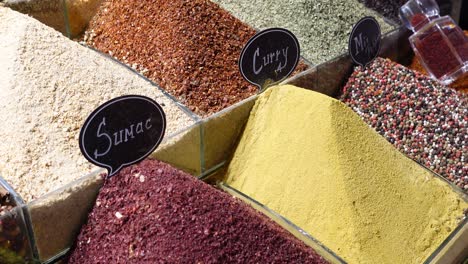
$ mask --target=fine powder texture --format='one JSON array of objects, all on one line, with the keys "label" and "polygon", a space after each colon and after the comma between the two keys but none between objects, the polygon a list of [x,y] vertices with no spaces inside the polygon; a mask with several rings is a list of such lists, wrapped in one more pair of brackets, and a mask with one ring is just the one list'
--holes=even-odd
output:
[{"label": "fine powder texture", "polygon": [[322,94],[291,86],[282,86],[269,89],[259,97],[252,111],[241,139],[227,170],[227,183],[287,218],[310,234],[350,263],[421,263],[432,253],[457,225],[468,205],[447,183],[439,179],[399,152],[383,138],[366,125],[354,112],[341,102]]},{"label": "fine powder texture", "polygon": [[159,161],[148,159],[137,165],[123,169],[120,173],[106,181],[98,196],[94,208],[89,215],[88,222],[82,229],[68,263],[90,264],[95,263],[327,263],[311,249],[276,224],[239,200],[208,185],[185,173]]},{"label": "fine powder texture", "polygon": [[356,111],[367,123],[404,153],[413,159],[445,177],[466,191],[468,190],[468,96],[444,86],[426,76],[408,69],[387,59],[378,58],[368,67],[364,69],[357,67],[344,88],[341,100]]},{"label": "fine powder texture", "polygon": [[254,30],[241,22],[212,2],[204,0],[143,1],[139,0],[106,0],[102,5],[96,16],[92,20],[84,38],[85,42],[103,52],[108,53],[123,62],[133,67],[168,91],[198,115],[205,116],[218,111],[256,93],[257,88],[243,79],[238,68],[238,59],[245,43],[255,34]]},{"label": "fine powder texture", "polygon": [[353,25],[365,16],[375,16],[380,25],[383,33],[391,30],[391,26],[382,20],[377,13],[367,8],[362,4],[355,0],[338,1],[320,0],[290,0],[282,1],[260,0],[214,0],[241,20],[258,29],[264,29],[272,27],[280,27],[288,29],[294,33],[300,42],[301,50],[301,55],[315,64],[322,63],[346,52],[349,38]]},{"label": "fine powder texture", "polygon": [[82,156],[78,144],[79,131],[86,118],[98,106],[115,97],[126,94],[145,95],[156,100],[164,109],[167,119],[167,128],[166,135],[171,135],[192,123],[191,119],[172,101],[168,98],[156,87],[126,68],[107,58],[66,38],[54,30],[31,18],[7,8],[0,7],[0,62],[2,69],[0,76],[0,122],[4,125],[0,126],[0,154],[0,174],[7,179],[19,194],[27,201],[60,187],[90,172],[95,167]]}]

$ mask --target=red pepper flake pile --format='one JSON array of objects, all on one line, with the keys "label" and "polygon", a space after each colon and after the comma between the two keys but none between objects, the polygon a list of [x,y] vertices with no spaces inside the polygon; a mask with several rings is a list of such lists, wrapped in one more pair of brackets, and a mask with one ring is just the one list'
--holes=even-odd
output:
[{"label": "red pepper flake pile", "polygon": [[131,66],[172,94],[193,111],[201,116],[205,116],[218,111],[244,99],[256,93],[258,89],[244,80],[238,69],[238,58],[244,45],[255,34],[255,30],[240,21],[211,1],[201,0],[186,1],[182,0],[161,1],[153,0],[106,0],[102,5],[96,16],[91,21],[84,38],[87,44],[103,52],[108,53],[123,62]]},{"label": "red pepper flake pile", "polygon": [[69,259],[69,263],[222,263],[327,263],[310,248],[273,222],[239,200],[183,172],[156,160],[145,160],[139,164],[123,169],[120,173],[106,181],[99,194],[95,205],[89,216],[88,222],[82,229],[75,247]]},{"label": "red pepper flake pile", "polygon": [[387,59],[378,58],[366,68],[357,67],[344,88],[341,100],[356,111],[366,122],[397,148],[411,158],[440,174],[464,190],[468,192],[468,165],[467,161],[468,147],[468,97],[450,88],[441,85],[430,78]]}]

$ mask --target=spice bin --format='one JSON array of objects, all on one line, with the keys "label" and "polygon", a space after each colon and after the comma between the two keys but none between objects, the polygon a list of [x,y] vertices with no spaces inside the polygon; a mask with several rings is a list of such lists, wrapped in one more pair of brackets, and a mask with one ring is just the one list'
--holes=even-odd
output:
[{"label": "spice bin", "polygon": [[86,215],[93,205],[98,192],[103,183],[101,175],[106,171],[100,169],[92,173],[68,184],[59,189],[49,193],[27,204],[27,209],[31,218],[31,225],[40,261],[43,262],[52,263],[64,254],[71,245],[79,231],[81,225],[86,219]]},{"label": "spice bin", "polygon": [[125,95],[143,95],[156,101],[164,110],[166,118],[166,137],[177,133],[196,122],[196,118],[185,108],[148,80],[127,67],[103,54],[85,47],[67,38],[51,28],[30,17],[1,6],[0,13],[2,21],[0,40],[0,57],[7,70],[1,78],[1,92],[4,96],[0,103],[0,117],[11,125],[0,128],[0,136],[10,139],[0,146],[2,169],[5,178],[15,187],[17,192],[28,202],[47,193],[55,190],[93,171],[96,167],[86,160],[80,151],[78,140],[81,128],[87,118],[97,107],[114,98]]},{"label": "spice bin", "polygon": [[[330,60],[289,79],[284,82],[284,84],[289,84],[323,93],[329,96],[337,98],[341,93],[343,87],[353,70],[353,62],[348,54],[343,54]],[[410,34],[409,32],[400,28],[401,29],[396,29],[382,36],[381,48],[378,56],[391,59],[391,60],[407,66],[410,62],[414,55],[408,41]]]},{"label": "spice bin", "polygon": [[[65,255],[73,244],[80,229],[82,224],[85,223],[89,210],[93,207],[96,197],[103,182],[103,176],[107,172],[103,169],[99,169],[91,173],[35,200],[27,204],[27,208],[31,219],[32,230],[34,234],[35,241],[40,261],[49,263],[56,261]],[[166,137],[157,149],[151,156],[167,162],[187,172],[197,175],[201,172],[200,159],[200,124],[196,123],[190,127],[172,136]]]},{"label": "spice bin", "polygon": [[69,35],[68,31],[67,24],[65,1],[59,0],[5,0],[3,4],[8,7],[14,10],[31,16],[43,23],[55,29],[63,34],[67,36]]},{"label": "spice bin", "polygon": [[[437,248],[424,262],[425,264],[434,263],[432,264],[453,263],[460,263],[468,258],[467,249],[468,244],[466,239],[468,234],[468,218],[464,218],[454,230]],[[234,196],[243,200],[250,204],[255,208],[263,212],[296,236],[302,236],[302,240],[306,242],[315,240],[311,235],[282,216],[262,204],[225,183],[218,180],[222,178],[223,168],[218,171],[214,171],[213,173],[216,177],[218,184],[221,188]],[[463,200],[468,202],[468,196],[462,192],[459,188],[448,182],[441,176],[433,173],[433,176],[441,180],[446,182],[452,187],[454,191],[458,193]],[[317,245],[307,244],[311,246],[323,256],[327,256],[327,254],[322,252],[316,248]],[[326,247],[324,248],[319,242],[319,244],[324,250],[329,251]],[[343,261],[339,256],[337,258]]]},{"label": "spice bin", "polygon": [[91,18],[94,15],[102,1],[103,0],[80,0],[76,1],[68,0],[5,0],[5,6],[22,13],[28,14],[45,24],[55,29],[68,37],[74,38],[81,34]]},{"label": "spice bin", "polygon": [[203,164],[203,175],[208,175],[218,167],[223,165],[226,160],[228,155],[234,147],[237,139],[241,133],[247,119],[256,99],[259,96],[256,95],[240,102],[217,113],[201,121]]},{"label": "spice bin", "polygon": [[[338,98],[344,85],[353,71],[354,66],[351,59],[346,53],[328,62],[316,66],[316,67],[286,81],[285,83],[320,92],[333,97]],[[462,260],[468,258],[468,243],[466,243],[467,225],[467,219],[464,219],[452,233],[424,263],[451,263],[460,259]],[[414,55],[408,41],[409,32],[405,30],[399,29],[383,36],[382,43],[382,47],[380,51],[379,57],[389,58],[393,61],[406,65],[410,64]],[[466,201],[467,197],[466,193],[457,186],[440,175],[431,171],[434,176],[445,182]],[[426,166],[420,165],[428,170]]]},{"label": "spice bin", "polygon": [[[333,263],[344,263],[343,259],[293,223],[250,197],[220,181],[223,177],[225,168],[230,159],[256,100],[259,96],[255,94],[210,115],[203,119],[185,106],[167,92],[163,92],[192,120],[193,125],[166,137],[154,153],[150,157],[166,162],[205,181],[216,184],[221,189],[245,202],[272,219]],[[58,261],[68,252],[88,214],[103,183],[102,175],[106,171],[99,169],[89,174],[32,201],[26,205],[5,181],[0,178],[0,186],[13,197],[14,207],[8,212],[0,216],[0,224],[13,227],[12,231],[3,228],[0,234],[0,238],[6,238],[18,244],[12,250],[4,251],[0,239],[0,263],[2,255],[8,256],[11,261],[6,263],[22,263],[21,259],[32,264],[37,257],[43,262],[52,263]],[[68,0],[8,1],[4,4],[22,12],[28,13],[72,38],[76,38],[81,35],[96,12],[102,0]],[[335,98],[339,97],[342,89],[353,71],[353,62],[347,54],[342,54],[300,73],[284,81],[283,84],[291,84],[322,93]],[[424,263],[453,263],[462,261],[468,258],[468,219],[465,218],[428,259]],[[408,42],[409,32],[400,28],[383,35],[380,57],[389,58],[404,65],[409,65],[414,55]],[[434,177],[446,182],[465,202],[468,198],[465,193],[438,174],[432,173]],[[461,1],[446,1],[452,3],[452,14]],[[132,69],[135,74],[142,76],[136,69]]]},{"label": "spice bin", "polygon": [[[104,170],[98,170],[54,192],[44,196],[28,205],[37,246],[41,260],[48,263],[53,263],[63,258],[69,251],[79,231],[95,201],[96,195],[102,185]],[[151,157],[160,159],[185,171],[193,173],[198,173],[200,169],[196,161],[203,153],[195,154],[193,158],[189,156],[197,150],[202,150],[200,136],[200,122],[177,135],[166,139]],[[278,216],[271,213],[264,208],[253,206],[257,210],[271,218],[302,241],[313,248],[319,254],[332,263],[345,263],[319,242],[302,234],[291,225]],[[227,117],[234,117],[226,122],[230,123],[239,120],[239,116],[226,114],[214,119],[209,119],[204,124],[211,128],[211,122],[221,122],[218,120]],[[240,112],[244,112],[249,103],[240,105]],[[234,139],[229,139],[225,141],[231,144]],[[237,134],[231,137],[236,138]],[[229,145],[223,142],[224,146]],[[230,109],[235,111],[238,109]]]},{"label": "spice bin", "polygon": [[[293,77],[285,82],[286,83],[323,93],[336,98],[341,97],[343,88],[347,83],[349,78],[353,72],[354,66],[351,60],[347,54],[344,54],[331,61],[324,63],[297,76]],[[464,152],[463,148],[463,144],[451,144],[455,150],[445,150],[445,143],[438,143],[432,151],[445,151],[447,156],[444,156],[445,161],[438,167],[436,159],[425,156],[425,152],[419,152],[415,150],[407,155],[420,162],[425,162],[424,165],[443,175],[447,178],[451,178],[458,186],[466,191],[468,187],[467,180],[463,176],[463,172],[467,169],[462,167],[455,172],[450,168],[450,174],[445,168],[454,167],[444,165],[445,163],[450,164],[458,160],[456,164],[460,163],[460,155]],[[404,65],[410,65],[414,58],[414,54],[409,43],[408,38],[410,34],[407,30],[400,29],[383,36],[381,49],[379,57],[388,58],[392,61]],[[426,106],[451,108],[450,114],[459,112],[463,114],[463,100],[463,95],[456,92],[451,89],[441,90],[431,90],[425,91],[421,87],[419,93],[424,93],[420,97],[432,95],[432,97],[424,100]],[[370,110],[371,107],[376,107],[370,101],[380,100],[382,96],[376,92],[372,97],[368,92],[366,95],[371,96],[368,100],[358,96],[358,94],[365,94],[356,88],[352,88],[352,94],[355,98],[349,95],[351,92],[347,93],[345,98],[349,106],[355,107],[361,116],[367,116],[371,113],[384,113],[382,109]],[[444,129],[452,127],[454,131],[461,131],[452,135],[447,135],[454,139],[454,135],[460,136],[466,128],[461,117],[456,123],[448,113],[444,114],[443,110],[437,111],[433,109],[431,114],[437,117]],[[424,81],[425,85],[432,87],[442,87],[437,82],[425,77],[420,77],[417,76],[406,78]],[[379,133],[384,134],[393,135],[394,132],[389,129],[384,130],[382,127],[388,123],[392,123],[388,117],[385,121],[377,122],[379,128]],[[391,142],[399,145],[400,150],[409,144],[404,141],[399,141],[398,136],[388,136],[387,139]],[[413,101],[418,102],[417,96],[419,90],[416,90],[410,94],[405,94],[399,95],[402,101],[405,97],[410,99],[414,97]],[[429,144],[424,142],[421,136],[416,135],[411,137],[406,136],[405,138],[413,140],[414,144]],[[397,91],[388,90],[388,86],[381,86],[386,87],[386,91],[385,95],[391,98]],[[379,75],[369,69],[366,75],[369,79]],[[424,112],[411,112],[415,119],[419,120]],[[372,84],[370,89],[376,89],[371,87],[379,86],[378,81],[367,81],[367,85]],[[403,106],[399,106],[399,102],[393,104],[394,109],[404,108]],[[408,129],[406,124],[402,121],[401,125],[396,127]],[[444,142],[444,136],[440,140],[434,137],[434,142]],[[452,96],[438,100],[434,99],[438,96],[448,96]],[[357,85],[355,81],[348,85],[356,85],[356,87],[361,87],[365,84]],[[361,99],[366,107],[358,107]],[[399,82],[404,84],[406,79],[401,78]],[[426,128],[420,128],[420,131],[427,133]],[[458,110],[454,110],[457,104],[461,106]],[[446,122],[453,122],[452,125],[444,125]],[[404,88],[409,93],[412,89]],[[370,121],[371,117],[363,119]],[[391,80],[387,82],[391,86]],[[384,64],[380,60],[379,64]],[[378,126],[372,123],[374,127]]]},{"label": "spice bin", "polygon": [[233,196],[240,199],[254,208],[258,211],[272,219],[277,223],[287,230],[306,244],[311,247],[328,261],[331,263],[346,263],[346,262],[312,236],[290,221],[257,201],[222,182],[218,182],[217,187],[228,193]]},{"label": "spice bin", "polygon": [[377,13],[367,8],[356,0],[338,1],[300,1],[296,2],[274,1],[255,1],[243,0],[239,1],[219,0],[213,0],[217,3],[243,21],[255,28],[262,29],[274,27],[279,27],[286,28],[294,33],[300,42],[302,56],[313,64],[316,65],[326,61],[342,53],[346,52],[349,35],[354,24],[358,22],[362,17],[369,16],[374,16],[378,21],[383,33],[390,31],[396,26],[393,22],[387,21]]},{"label": "spice bin", "polygon": [[36,263],[36,254],[33,245],[33,240],[30,234],[29,224],[27,212],[24,208],[24,203],[22,199],[4,179],[0,177],[0,193],[1,201],[0,222],[0,263],[10,264],[29,263]]}]

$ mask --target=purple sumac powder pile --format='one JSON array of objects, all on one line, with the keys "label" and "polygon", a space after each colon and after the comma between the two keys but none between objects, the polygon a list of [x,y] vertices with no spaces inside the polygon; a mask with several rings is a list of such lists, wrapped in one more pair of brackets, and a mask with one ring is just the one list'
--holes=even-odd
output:
[{"label": "purple sumac powder pile", "polygon": [[137,165],[123,169],[120,173],[106,181],[99,194],[95,205],[89,216],[88,222],[82,229],[70,258],[69,263],[186,263],[325,263],[322,257],[276,224],[239,200],[183,172],[156,160],[146,160]]}]

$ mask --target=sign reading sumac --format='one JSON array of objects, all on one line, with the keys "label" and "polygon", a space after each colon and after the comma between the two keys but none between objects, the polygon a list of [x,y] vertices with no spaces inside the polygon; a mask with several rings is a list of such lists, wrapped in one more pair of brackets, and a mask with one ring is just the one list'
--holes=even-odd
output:
[{"label": "sign reading sumac", "polygon": [[280,28],[270,28],[258,33],[249,40],[242,50],[239,62],[240,71],[243,77],[249,82],[263,89],[270,85],[280,82],[290,75],[294,70],[298,63],[300,55],[300,49],[298,40],[290,31]]},{"label": "sign reading sumac", "polygon": [[349,39],[348,46],[348,50],[351,57],[354,62],[362,66],[366,66],[369,63],[376,58],[379,53],[380,49],[381,41],[381,30],[379,25],[375,18],[371,17],[365,17],[358,21],[353,28]]},{"label": "sign reading sumac", "polygon": [[108,169],[108,175],[111,176],[115,174],[124,167],[138,162],[145,158],[155,150],[162,140],[164,136],[166,125],[165,115],[160,105],[153,100],[147,97],[134,95],[129,95],[113,99],[105,103],[96,109],[86,120],[81,130],[79,140],[79,145],[82,153],[91,163]]}]

